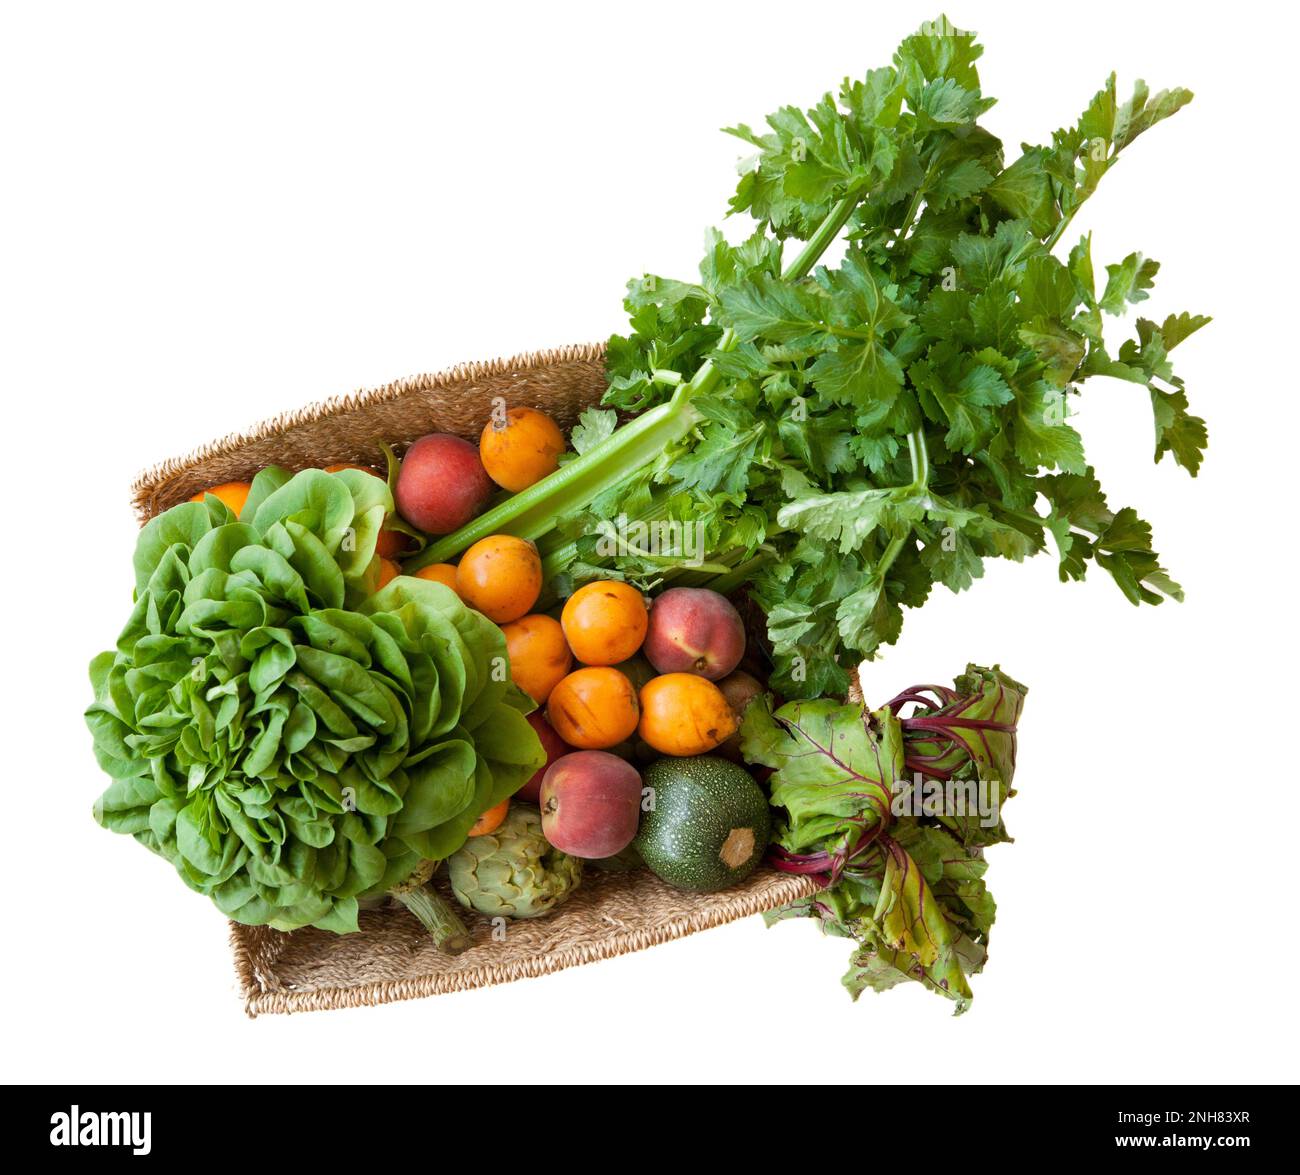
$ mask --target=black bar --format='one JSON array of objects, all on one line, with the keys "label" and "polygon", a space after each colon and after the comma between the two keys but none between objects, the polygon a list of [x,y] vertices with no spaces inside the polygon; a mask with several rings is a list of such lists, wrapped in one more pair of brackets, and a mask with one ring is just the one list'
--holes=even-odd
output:
[{"label": "black bar", "polygon": [[[200,1159],[238,1170],[254,1155],[261,1171],[272,1161],[338,1160],[346,1147],[384,1148],[384,1131],[393,1130],[402,1154],[413,1143],[410,1126],[447,1113],[460,1119],[465,1099],[461,1088],[403,1086],[360,1089],[336,1086],[287,1085],[270,1087],[234,1086],[10,1087],[3,1100],[4,1137],[13,1152],[86,1162]],[[1294,1120],[1290,1095],[1280,1088],[1255,1086],[997,1087],[1004,1092],[987,1093],[974,1086],[899,1088],[898,1097],[881,1100],[878,1084],[869,1102],[845,1101],[845,1107],[872,1105],[873,1130],[910,1140],[912,1162],[924,1163],[926,1146],[913,1131],[940,1127],[950,1135],[939,1151],[961,1139],[979,1139],[985,1160],[1082,1158],[1154,1151],[1205,1156],[1210,1164],[1235,1164],[1285,1143],[1284,1130]],[[526,1115],[509,1133],[516,1163],[547,1152],[545,1119]],[[753,1122],[765,1122],[773,1096],[757,1087],[731,1089],[732,1110],[743,1118],[745,1098],[752,1098]],[[798,1132],[781,1127],[770,1141],[774,1147],[801,1146]],[[632,1105],[625,1142],[642,1133]],[[503,1103],[529,1091],[502,1084]],[[786,1101],[792,1121],[799,1119],[799,1092]],[[935,1105],[943,1107],[942,1124],[927,1120]],[[846,1130],[866,1128],[863,1121],[842,1123]],[[659,1126],[671,1131],[671,1114]]]}]

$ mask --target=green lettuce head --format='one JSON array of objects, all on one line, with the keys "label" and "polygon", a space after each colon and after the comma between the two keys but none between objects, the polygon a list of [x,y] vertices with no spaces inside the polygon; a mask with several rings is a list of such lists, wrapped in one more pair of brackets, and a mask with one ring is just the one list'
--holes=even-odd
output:
[{"label": "green lettuce head", "polygon": [[258,475],[239,519],[214,497],[173,507],[142,528],[135,554],[135,605],[115,648],[90,664],[95,700],[86,713],[98,761],[113,781],[95,804],[95,818],[107,829],[128,834],[172,863],[184,881],[237,921],[285,930],[311,925],[339,932],[356,931],[358,903],[401,885],[424,861],[444,859],[459,848],[478,815],[515,792],[545,761],[539,741],[524,717],[533,705],[508,679],[505,640],[499,629],[439,583],[401,576],[377,593],[376,538],[394,503],[383,480],[358,470],[288,472],[273,467]]}]

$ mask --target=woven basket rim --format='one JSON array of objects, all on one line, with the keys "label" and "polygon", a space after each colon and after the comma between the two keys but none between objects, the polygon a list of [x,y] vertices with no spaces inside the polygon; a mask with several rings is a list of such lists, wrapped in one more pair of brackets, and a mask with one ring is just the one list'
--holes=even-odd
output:
[{"label": "woven basket rim", "polygon": [[563,363],[592,362],[606,356],[606,342],[574,343],[555,348],[523,352],[507,357],[460,363],[440,370],[400,378],[385,384],[326,397],[259,420],[243,430],[234,431],[173,457],[163,459],[138,472],[131,485],[132,503],[142,523],[154,515],[160,491],[173,479],[212,457],[234,456],[247,444],[279,436],[297,426],[346,413],[374,404],[393,401],[409,393],[445,390],[476,381],[543,370]]},{"label": "woven basket rim", "polygon": [[[484,952],[478,965],[404,978],[295,990],[264,981],[260,964],[273,968],[279,942],[291,935],[229,921],[229,934],[240,994],[247,1017],[370,1006],[447,994],[552,974],[569,968],[637,952],[783,906],[816,892],[821,887],[815,879],[804,875],[782,874],[765,865],[747,884],[713,895],[717,900],[698,910],[686,911],[601,940],[511,958],[507,963],[491,961],[490,947],[476,945],[473,952]],[[272,942],[271,951],[258,951],[259,943]],[[646,869],[642,871],[646,881],[653,881]]]}]

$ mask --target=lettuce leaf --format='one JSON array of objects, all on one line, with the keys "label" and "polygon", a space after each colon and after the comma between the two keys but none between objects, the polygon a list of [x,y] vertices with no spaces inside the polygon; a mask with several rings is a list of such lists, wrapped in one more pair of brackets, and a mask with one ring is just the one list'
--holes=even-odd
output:
[{"label": "lettuce leaf", "polygon": [[217,498],[175,506],[142,528],[134,558],[136,602],[116,645],[90,663],[94,700],[85,714],[98,762],[112,780],[93,810],[102,826],[132,837],[170,862],[184,881],[234,920],[286,930],[311,925],[341,933],[356,930],[359,901],[400,883],[423,860],[444,858],[458,849],[480,813],[514,793],[545,760],[539,741],[524,717],[533,705],[509,680],[505,639],[499,628],[438,583],[402,576],[377,593],[376,539],[394,503],[383,480],[356,471],[270,470],[258,474],[239,520]]}]

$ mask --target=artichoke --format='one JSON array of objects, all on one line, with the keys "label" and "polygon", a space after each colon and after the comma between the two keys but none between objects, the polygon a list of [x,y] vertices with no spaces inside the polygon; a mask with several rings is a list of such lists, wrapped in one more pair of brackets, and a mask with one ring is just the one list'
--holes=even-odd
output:
[{"label": "artichoke", "polygon": [[537,809],[515,804],[495,832],[471,838],[448,861],[448,874],[455,897],[465,906],[488,916],[528,918],[542,916],[567,899],[581,881],[583,862],[552,847],[543,835],[541,817]]},{"label": "artichoke", "polygon": [[426,861],[443,860],[459,848],[478,815],[516,791],[545,761],[539,740],[523,716],[533,706],[499,669],[509,663],[501,630],[439,583],[400,576],[377,594],[376,538],[394,503],[384,480],[358,470],[289,472],[271,467],[257,476],[239,518],[214,496],[172,507],[142,528],[135,553],[135,607],[115,647],[91,662],[95,700],[86,713],[99,763],[113,781],[94,806],[96,819],[109,830],[128,834],[171,863],[184,881],[237,921],[287,930],[310,925],[338,932],[356,931],[359,901],[394,890],[413,909],[420,894],[400,887]]}]

